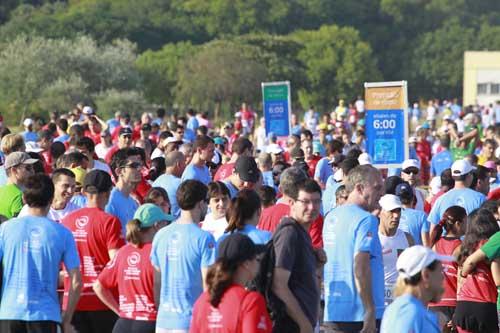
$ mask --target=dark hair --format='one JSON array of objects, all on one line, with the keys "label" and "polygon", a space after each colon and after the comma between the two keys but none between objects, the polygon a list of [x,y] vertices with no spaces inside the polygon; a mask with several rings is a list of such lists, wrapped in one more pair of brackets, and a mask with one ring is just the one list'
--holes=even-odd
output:
[{"label": "dark hair", "polygon": [[440,136],[440,145],[445,148],[449,148],[450,146],[450,136],[446,134]]},{"label": "dark hair", "polygon": [[144,203],[149,203],[156,204],[158,198],[162,198],[168,202],[170,202],[167,191],[164,188],[160,187],[152,187],[147,193],[145,197],[144,198]]},{"label": "dark hair", "polygon": [[208,133],[208,128],[206,126],[202,125],[200,126],[195,130],[201,135],[207,135]]},{"label": "dark hair", "polygon": [[210,199],[219,196],[225,196],[230,197],[230,195],[229,191],[227,187],[223,182],[219,181],[215,181],[208,184],[208,198]]},{"label": "dark hair", "polygon": [[261,200],[259,196],[256,191],[249,189],[242,189],[238,194],[232,201],[226,213],[226,218],[228,222],[228,225],[225,232],[232,232],[238,230],[242,230],[245,224],[244,222],[252,217],[256,212],[260,211],[261,207]]},{"label": "dark hair", "polygon": [[156,110],[156,114],[159,118],[163,118],[165,116],[166,110],[163,108],[159,108]]},{"label": "dark hair", "polygon": [[396,187],[400,184],[404,182],[402,178],[398,176],[394,175],[387,178],[384,185],[385,189],[385,194],[391,194],[395,195],[396,193],[395,194]]},{"label": "dark hair", "polygon": [[91,138],[87,137],[81,137],[76,143],[76,147],[80,148],[84,148],[88,150],[91,154],[92,153],[94,152],[95,144]]},{"label": "dark hair", "polygon": [[120,149],[114,153],[111,159],[111,163],[110,164],[111,170],[115,179],[118,179],[118,175],[116,173],[116,169],[123,167],[126,163],[128,158],[131,156],[141,155],[140,156],[144,163],[143,155],[144,157],[144,152],[145,151],[140,148],[135,147],[132,147],[128,148],[124,148]]},{"label": "dark hair", "polygon": [[312,140],[313,136],[312,132],[311,131],[307,129],[304,129],[301,131],[301,135],[303,135]]},{"label": "dark hair", "polygon": [[348,195],[345,185],[340,185],[335,192],[335,196],[337,200],[339,196],[343,194],[345,195],[343,196],[348,196]]},{"label": "dark hair", "polygon": [[442,187],[445,186],[449,188],[450,189],[454,187],[455,183],[455,181],[452,176],[451,168],[446,168],[448,169],[443,170],[440,176],[441,181],[441,185]]},{"label": "dark hair", "polygon": [[486,200],[488,201],[484,201],[480,208],[485,209],[491,212],[493,215],[498,214],[498,208],[500,204],[500,201],[496,200]]},{"label": "dark hair", "polygon": [[165,158],[163,157],[157,157],[151,160],[151,165],[150,167],[148,176],[150,181],[155,181],[157,178],[165,173],[166,167]]},{"label": "dark hair", "polygon": [[33,175],[29,176],[25,183],[25,189],[23,194],[24,202],[30,207],[42,208],[46,207],[51,204],[54,196],[54,185],[50,177],[42,173],[38,173]]},{"label": "dark hair", "polygon": [[205,149],[210,145],[208,144],[213,143],[213,139],[205,135],[203,136],[198,136],[195,140],[193,146],[194,151],[196,151],[198,149]]},{"label": "dark hair", "polygon": [[266,208],[271,206],[275,204],[276,202],[276,193],[275,188],[267,185],[261,185],[257,190],[258,193],[261,199],[262,204],[263,208]]},{"label": "dark hair", "polygon": [[250,140],[246,138],[241,137],[237,139],[236,139],[232,145],[232,152],[238,154],[238,155],[242,155],[247,149],[250,150],[253,148],[253,144]]},{"label": "dark hair", "polygon": [[53,142],[50,147],[50,155],[51,155],[53,160],[56,161],[60,156],[64,155],[64,154],[66,150],[65,145],[61,142],[55,141],[57,142]]},{"label": "dark hair", "polygon": [[68,128],[68,123],[67,119],[61,118],[59,119],[58,119],[56,123],[57,127],[59,127],[62,131],[66,132]]},{"label": "dark hair", "polygon": [[300,182],[297,184],[297,188],[296,197],[292,196],[291,195],[292,199],[297,200],[299,195],[299,192],[302,191],[308,193],[317,193],[322,194],[322,192],[321,188],[317,182],[309,178],[308,178],[303,181],[304,182]]},{"label": "dark hair", "polygon": [[340,164],[340,167],[342,170],[344,177],[347,177],[350,171],[359,165],[359,162],[357,158],[351,158],[347,157],[347,158],[343,160]]},{"label": "dark hair", "polygon": [[169,137],[173,137],[173,134],[169,131],[162,131],[159,136],[158,140],[161,141],[168,138]]},{"label": "dark hair", "polygon": [[480,241],[489,239],[494,234],[500,230],[495,218],[491,212],[485,209],[480,208],[475,210],[469,215],[467,223],[467,228],[458,259],[459,265],[462,265],[466,258],[474,252],[479,244]]},{"label": "dark hair", "polygon": [[38,135],[40,139],[51,140],[52,140],[53,136],[51,132],[48,130],[43,130],[39,132]]},{"label": "dark hair", "polygon": [[334,153],[335,152],[342,153],[342,150],[344,146],[343,142],[339,140],[335,139],[326,143],[326,149],[327,155],[330,155]]},{"label": "dark hair", "polygon": [[180,208],[187,211],[191,210],[200,202],[206,199],[208,190],[207,186],[201,182],[196,180],[187,180],[182,182],[180,186],[177,190],[176,195],[177,202]]},{"label": "dark hair", "polygon": [[458,206],[451,206],[444,212],[442,217],[439,223],[435,226],[430,235],[431,244],[431,248],[438,242],[442,235],[443,229],[449,232],[457,221],[463,221],[467,216],[466,210],[462,207]]},{"label": "dark hair", "polygon": [[71,178],[75,179],[75,174],[70,170],[66,168],[58,168],[52,172],[52,174],[51,178],[54,184],[58,182],[60,177],[63,176],[71,177]]},{"label": "dark hair", "polygon": [[206,283],[208,287],[209,299],[211,305],[217,308],[221,300],[224,293],[229,287],[233,282],[234,276],[238,267],[238,263],[234,261],[229,261],[222,258],[220,258],[208,269],[206,277]]},{"label": "dark hair", "polygon": [[70,152],[59,157],[56,164],[58,168],[69,168],[72,164],[76,164],[77,166],[81,166],[85,160],[89,159],[83,154],[79,152]]},{"label": "dark hair", "polygon": [[357,148],[353,148],[349,150],[346,155],[346,159],[353,159],[357,160],[362,153],[363,153],[361,149]]},{"label": "dark hair", "polygon": [[[298,191],[297,187],[298,183],[303,182],[308,176],[301,168],[291,167],[286,169],[281,173],[280,180],[280,187],[282,192],[286,195],[295,199],[298,197]],[[274,171],[274,168],[276,165],[273,168]]]},{"label": "dark hair", "polygon": [[42,155],[38,153],[34,152],[27,152],[27,154],[31,157],[29,158],[37,159],[37,162],[33,163],[35,164],[32,164],[34,172],[35,173],[45,173],[45,166],[44,168],[45,161]]}]

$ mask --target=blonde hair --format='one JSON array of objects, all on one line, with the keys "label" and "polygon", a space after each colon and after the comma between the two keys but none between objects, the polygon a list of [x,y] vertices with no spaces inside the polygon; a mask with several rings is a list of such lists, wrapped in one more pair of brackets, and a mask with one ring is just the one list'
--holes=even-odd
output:
[{"label": "blonde hair", "polygon": [[132,219],[127,223],[126,228],[126,241],[135,245],[142,245],[142,239],[141,235],[142,233],[140,220],[136,219]]},{"label": "blonde hair", "polygon": [[6,134],[2,139],[0,145],[0,147],[2,151],[5,155],[9,155],[10,153],[20,151],[24,151],[25,149],[25,143],[23,137],[19,134]]}]

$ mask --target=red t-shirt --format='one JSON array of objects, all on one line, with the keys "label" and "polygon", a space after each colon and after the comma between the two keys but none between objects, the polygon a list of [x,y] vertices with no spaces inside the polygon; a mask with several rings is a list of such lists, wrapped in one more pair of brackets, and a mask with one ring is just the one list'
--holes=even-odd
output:
[{"label": "red t-shirt", "polygon": [[[458,293],[457,298],[458,301],[468,301],[486,303],[496,303],[497,299],[497,290],[491,271],[489,263],[483,261],[477,265],[475,271],[468,275]],[[481,247],[487,240],[483,240],[478,245],[477,249]]]},{"label": "red t-shirt", "polygon": [[[82,311],[90,311],[109,310],[107,306],[99,300],[93,290],[92,286],[98,276],[110,259],[108,250],[113,249],[118,249],[125,244],[122,234],[121,222],[114,216],[109,214],[98,208],[82,208],[71,213],[62,219],[61,223],[72,232],[76,243],[81,265],[80,265],[82,276],[83,287],[79,301],[75,310]],[[70,283],[69,278],[66,274],[64,281],[64,290],[63,309],[66,309],[68,298],[68,294]]]},{"label": "red t-shirt", "polygon": [[500,187],[490,192],[489,193],[487,199],[490,200],[499,200],[500,198]]},{"label": "red t-shirt", "polygon": [[90,130],[86,130],[83,135],[89,138],[93,141],[95,145],[98,145],[101,141],[100,131],[99,133],[92,134],[92,132]]},{"label": "red t-shirt", "polygon": [[[455,307],[457,302],[457,278],[458,264],[455,262],[448,262],[442,261],[444,276],[444,280],[443,284],[444,288],[444,292],[442,296],[441,301],[437,303],[429,303],[429,306],[448,306]],[[434,249],[436,252],[442,255],[452,256],[455,250],[461,243],[461,239],[451,238],[445,238],[443,237],[435,244]]]},{"label": "red t-shirt", "polygon": [[309,168],[308,172],[310,177],[313,178],[315,172],[316,166],[321,157],[314,154],[312,159],[308,161],[306,159],[306,164],[307,164]]},{"label": "red t-shirt", "polygon": [[119,149],[118,145],[113,145],[108,151],[106,154],[104,159],[107,164],[110,165],[112,157],[113,157],[114,153],[116,153]]},{"label": "red t-shirt", "polygon": [[113,260],[109,262],[99,275],[98,279],[102,286],[108,289],[118,288],[120,317],[135,320],[156,321],[157,312],[154,302],[154,269],[150,261],[151,243],[146,243],[140,248],[127,244],[119,250]]},{"label": "red t-shirt", "polygon": [[222,165],[218,168],[218,169],[214,177],[214,181],[221,181],[227,178],[233,174],[235,163],[227,163]]},{"label": "red t-shirt", "polygon": [[[257,227],[262,230],[266,230],[274,233],[274,232],[284,216],[288,216],[290,212],[290,206],[284,203],[277,203],[276,205],[266,208],[262,212]],[[322,232],[323,226],[323,218],[320,214],[312,224],[309,230],[309,234],[314,248],[322,248],[323,246]]]},{"label": "red t-shirt", "polygon": [[259,293],[246,291],[241,285],[231,285],[225,292],[217,308],[215,308],[209,303],[210,298],[209,293],[206,291],[200,296],[194,305],[190,330],[191,333],[268,333],[272,332],[272,324],[268,314],[264,298]]}]

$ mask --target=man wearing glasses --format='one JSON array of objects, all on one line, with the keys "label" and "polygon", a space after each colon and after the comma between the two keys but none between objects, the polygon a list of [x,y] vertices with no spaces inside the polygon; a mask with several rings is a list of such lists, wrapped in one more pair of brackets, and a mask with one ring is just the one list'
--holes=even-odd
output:
[{"label": "man wearing glasses", "polygon": [[414,192],[416,201],[414,209],[420,211],[424,211],[425,196],[423,192],[417,188],[418,182],[418,177],[420,170],[420,162],[415,159],[408,159],[403,162],[402,166],[401,177],[402,179],[410,184]]},{"label": "man wearing glasses", "polygon": [[33,164],[37,162],[37,159],[32,159],[26,152],[13,152],[7,156],[4,166],[8,178],[6,185],[0,187],[0,215],[2,215],[9,219],[17,216],[21,210],[23,206],[22,192],[24,183],[28,177],[34,174]]},{"label": "man wearing glasses", "polygon": [[138,203],[129,195],[135,190],[137,185],[141,182],[141,169],[143,165],[140,153],[139,148],[126,148],[118,151],[114,154],[111,163],[111,169],[116,181],[115,187],[112,189],[108,203],[105,209],[106,212],[117,217],[121,221],[123,236],[126,232],[126,224],[133,218],[134,214],[138,207]]},{"label": "man wearing glasses", "polygon": [[105,157],[105,159],[106,163],[110,164],[113,156],[118,150],[131,147],[133,142],[132,137],[133,132],[131,128],[129,127],[123,127],[119,130],[118,143],[111,148],[110,148]]}]

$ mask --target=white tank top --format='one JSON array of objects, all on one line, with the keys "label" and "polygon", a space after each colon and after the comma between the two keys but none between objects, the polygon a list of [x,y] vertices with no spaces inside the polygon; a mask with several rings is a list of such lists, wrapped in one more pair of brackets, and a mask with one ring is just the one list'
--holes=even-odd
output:
[{"label": "white tank top", "polygon": [[397,229],[396,234],[391,237],[378,233],[382,248],[384,271],[385,293],[385,305],[389,305],[393,301],[392,290],[396,282],[398,275],[396,264],[398,257],[402,252],[405,249],[409,246],[407,238],[403,230]]}]

